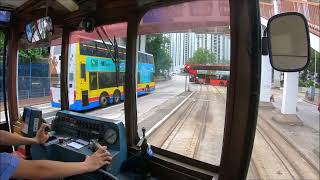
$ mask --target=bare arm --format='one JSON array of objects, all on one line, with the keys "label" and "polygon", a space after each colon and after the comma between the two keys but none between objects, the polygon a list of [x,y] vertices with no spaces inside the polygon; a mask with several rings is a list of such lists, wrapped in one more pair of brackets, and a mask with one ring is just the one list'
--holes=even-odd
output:
[{"label": "bare arm", "polygon": [[37,144],[37,142],[35,138],[29,138],[21,136],[17,134],[15,134],[5,131],[0,130],[0,144],[3,145],[22,145]]},{"label": "bare arm", "polygon": [[87,157],[84,162],[63,162],[43,160],[20,160],[20,162],[15,173],[12,177],[14,178],[35,179],[57,178],[61,178],[70,176],[94,171],[105,165],[110,163],[112,159],[109,152],[106,149],[106,147],[101,147],[92,155]]},{"label": "bare arm", "polygon": [[40,128],[37,133],[36,137],[32,138],[29,138],[21,136],[17,134],[13,134],[6,131],[0,130],[0,145],[23,145],[40,144],[45,143],[49,137],[47,133],[45,132],[45,128],[49,126],[46,124],[42,124]]},{"label": "bare arm", "polygon": [[38,179],[41,178],[59,178],[71,176],[77,174],[88,172],[87,168],[84,164],[84,162],[76,163],[78,162],[67,162],[69,163],[55,161],[43,160],[23,160],[21,159],[18,167],[13,177],[14,178]]}]

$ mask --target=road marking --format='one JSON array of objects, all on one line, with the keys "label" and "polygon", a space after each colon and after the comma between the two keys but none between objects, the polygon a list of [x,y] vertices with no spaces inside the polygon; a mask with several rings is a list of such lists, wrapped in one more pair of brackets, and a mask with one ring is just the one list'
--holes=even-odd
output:
[{"label": "road marking", "polygon": [[157,123],[148,131],[146,132],[145,136],[148,137],[154,132],[152,131],[154,131],[168,119],[169,119],[170,116],[174,113],[189,99],[194,93],[193,91],[190,95],[189,95],[177,106],[169,113],[165,116]]}]

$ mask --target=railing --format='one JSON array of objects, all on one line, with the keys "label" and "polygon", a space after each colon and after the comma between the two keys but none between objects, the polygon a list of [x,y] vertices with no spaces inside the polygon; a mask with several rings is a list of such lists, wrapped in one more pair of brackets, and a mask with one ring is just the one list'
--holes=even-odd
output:
[{"label": "railing", "polygon": [[320,3],[300,1],[298,0],[282,0],[284,1],[279,1],[279,11],[282,12],[298,12],[302,14],[304,14],[308,21],[309,26],[309,30],[313,33],[319,36],[320,34],[320,30],[319,25],[320,25],[319,21],[320,9]]},{"label": "railing", "polygon": [[260,10],[261,16],[267,19],[268,19],[274,15],[274,13],[273,4],[271,3],[264,2],[260,2]]},{"label": "railing", "polygon": [[20,90],[18,91],[18,95],[19,99],[28,99],[37,97],[41,97],[50,96],[50,89],[44,88],[43,89],[31,90],[33,91],[25,90]]},{"label": "railing", "polygon": [[[301,0],[278,0],[279,13],[280,12],[298,12],[305,15],[306,19],[307,17],[310,32],[318,36],[320,36],[320,20],[319,16],[320,12],[320,3],[318,2],[309,2]],[[274,14],[273,12],[273,8],[274,8],[272,3],[262,2],[260,2],[260,10],[261,16],[267,19],[268,19]]]},{"label": "railing", "polygon": [[[47,77],[19,76],[18,79],[18,94],[19,100],[24,99],[29,99],[39,97],[43,97],[50,96],[50,81],[53,82],[59,82],[60,79],[56,77]],[[3,100],[3,93],[1,88],[0,93],[0,102],[4,101]],[[1,77],[0,76],[0,81],[2,81]]]}]

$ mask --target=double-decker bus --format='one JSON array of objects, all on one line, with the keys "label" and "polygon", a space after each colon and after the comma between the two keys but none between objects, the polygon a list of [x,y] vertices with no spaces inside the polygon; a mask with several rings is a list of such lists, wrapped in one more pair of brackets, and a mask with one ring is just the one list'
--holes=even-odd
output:
[{"label": "double-decker bus", "polygon": [[189,80],[190,82],[210,84],[216,86],[227,86],[229,77],[229,68],[228,70],[229,65],[190,65],[186,64],[185,67],[186,71],[188,72],[190,76]]},{"label": "double-decker bus", "polygon": [[[88,110],[97,107],[105,107],[109,104],[117,104],[124,100],[124,83],[126,51],[125,47],[121,46],[118,47],[120,63],[119,64],[119,71],[116,73],[116,66],[112,59],[113,50],[113,46],[109,43],[104,44],[102,41],[96,40],[79,39],[69,45],[68,72],[68,79],[69,109],[75,111]],[[137,94],[138,96],[150,93],[155,90],[154,73],[154,62],[153,55],[148,53],[138,52],[138,75]],[[51,86],[50,90],[52,99],[51,100],[52,107],[60,107],[60,85],[59,80],[60,68],[60,62],[59,57],[61,54],[61,46],[51,46],[50,53],[50,62]]]}]

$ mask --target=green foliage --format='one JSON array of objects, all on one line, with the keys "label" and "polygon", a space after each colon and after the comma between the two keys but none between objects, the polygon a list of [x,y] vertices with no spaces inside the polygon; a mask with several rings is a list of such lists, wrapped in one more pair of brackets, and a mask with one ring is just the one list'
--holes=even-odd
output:
[{"label": "green foliage", "polygon": [[[44,62],[43,59],[43,58],[47,58],[49,55],[49,53],[48,48],[32,48],[34,49],[29,49],[19,50],[19,63],[39,63]],[[3,32],[1,30],[0,33],[0,53],[3,51],[4,41],[5,36]],[[2,61],[2,57],[1,59],[0,61]]]},{"label": "green foliage", "polygon": [[48,57],[49,53],[48,48],[32,48],[34,49],[29,49],[19,50],[19,63],[41,63],[41,58]]},{"label": "green foliage", "polygon": [[[309,87],[312,81],[312,85],[310,86],[313,86],[314,81],[309,78],[310,77],[312,77],[313,78],[315,70],[315,64],[317,65],[316,70],[318,74],[318,78],[317,80],[319,84],[320,65],[320,53],[319,53],[312,49],[310,55],[310,62],[308,66],[305,70],[300,73],[299,84],[299,86]],[[316,54],[316,59],[317,63],[315,63],[315,52]],[[301,84],[300,82],[301,80]]]},{"label": "green foliage", "polygon": [[172,64],[172,60],[166,50],[166,45],[170,44],[170,40],[162,34],[154,34],[150,35],[147,35],[146,40],[146,52],[154,55],[155,70],[156,74],[159,74],[159,71],[162,70],[169,70]]},{"label": "green foliage", "polygon": [[189,64],[215,64],[217,59],[216,54],[211,52],[208,50],[204,48],[200,48],[196,50],[192,58],[191,58],[186,62]]},{"label": "green foliage", "polygon": [[4,42],[5,37],[3,32],[1,30],[0,33],[0,51],[1,53],[3,48]]},{"label": "green foliage", "polygon": [[314,86],[314,81],[310,80],[308,80],[304,81],[300,79],[299,82],[299,87],[307,87]]}]

